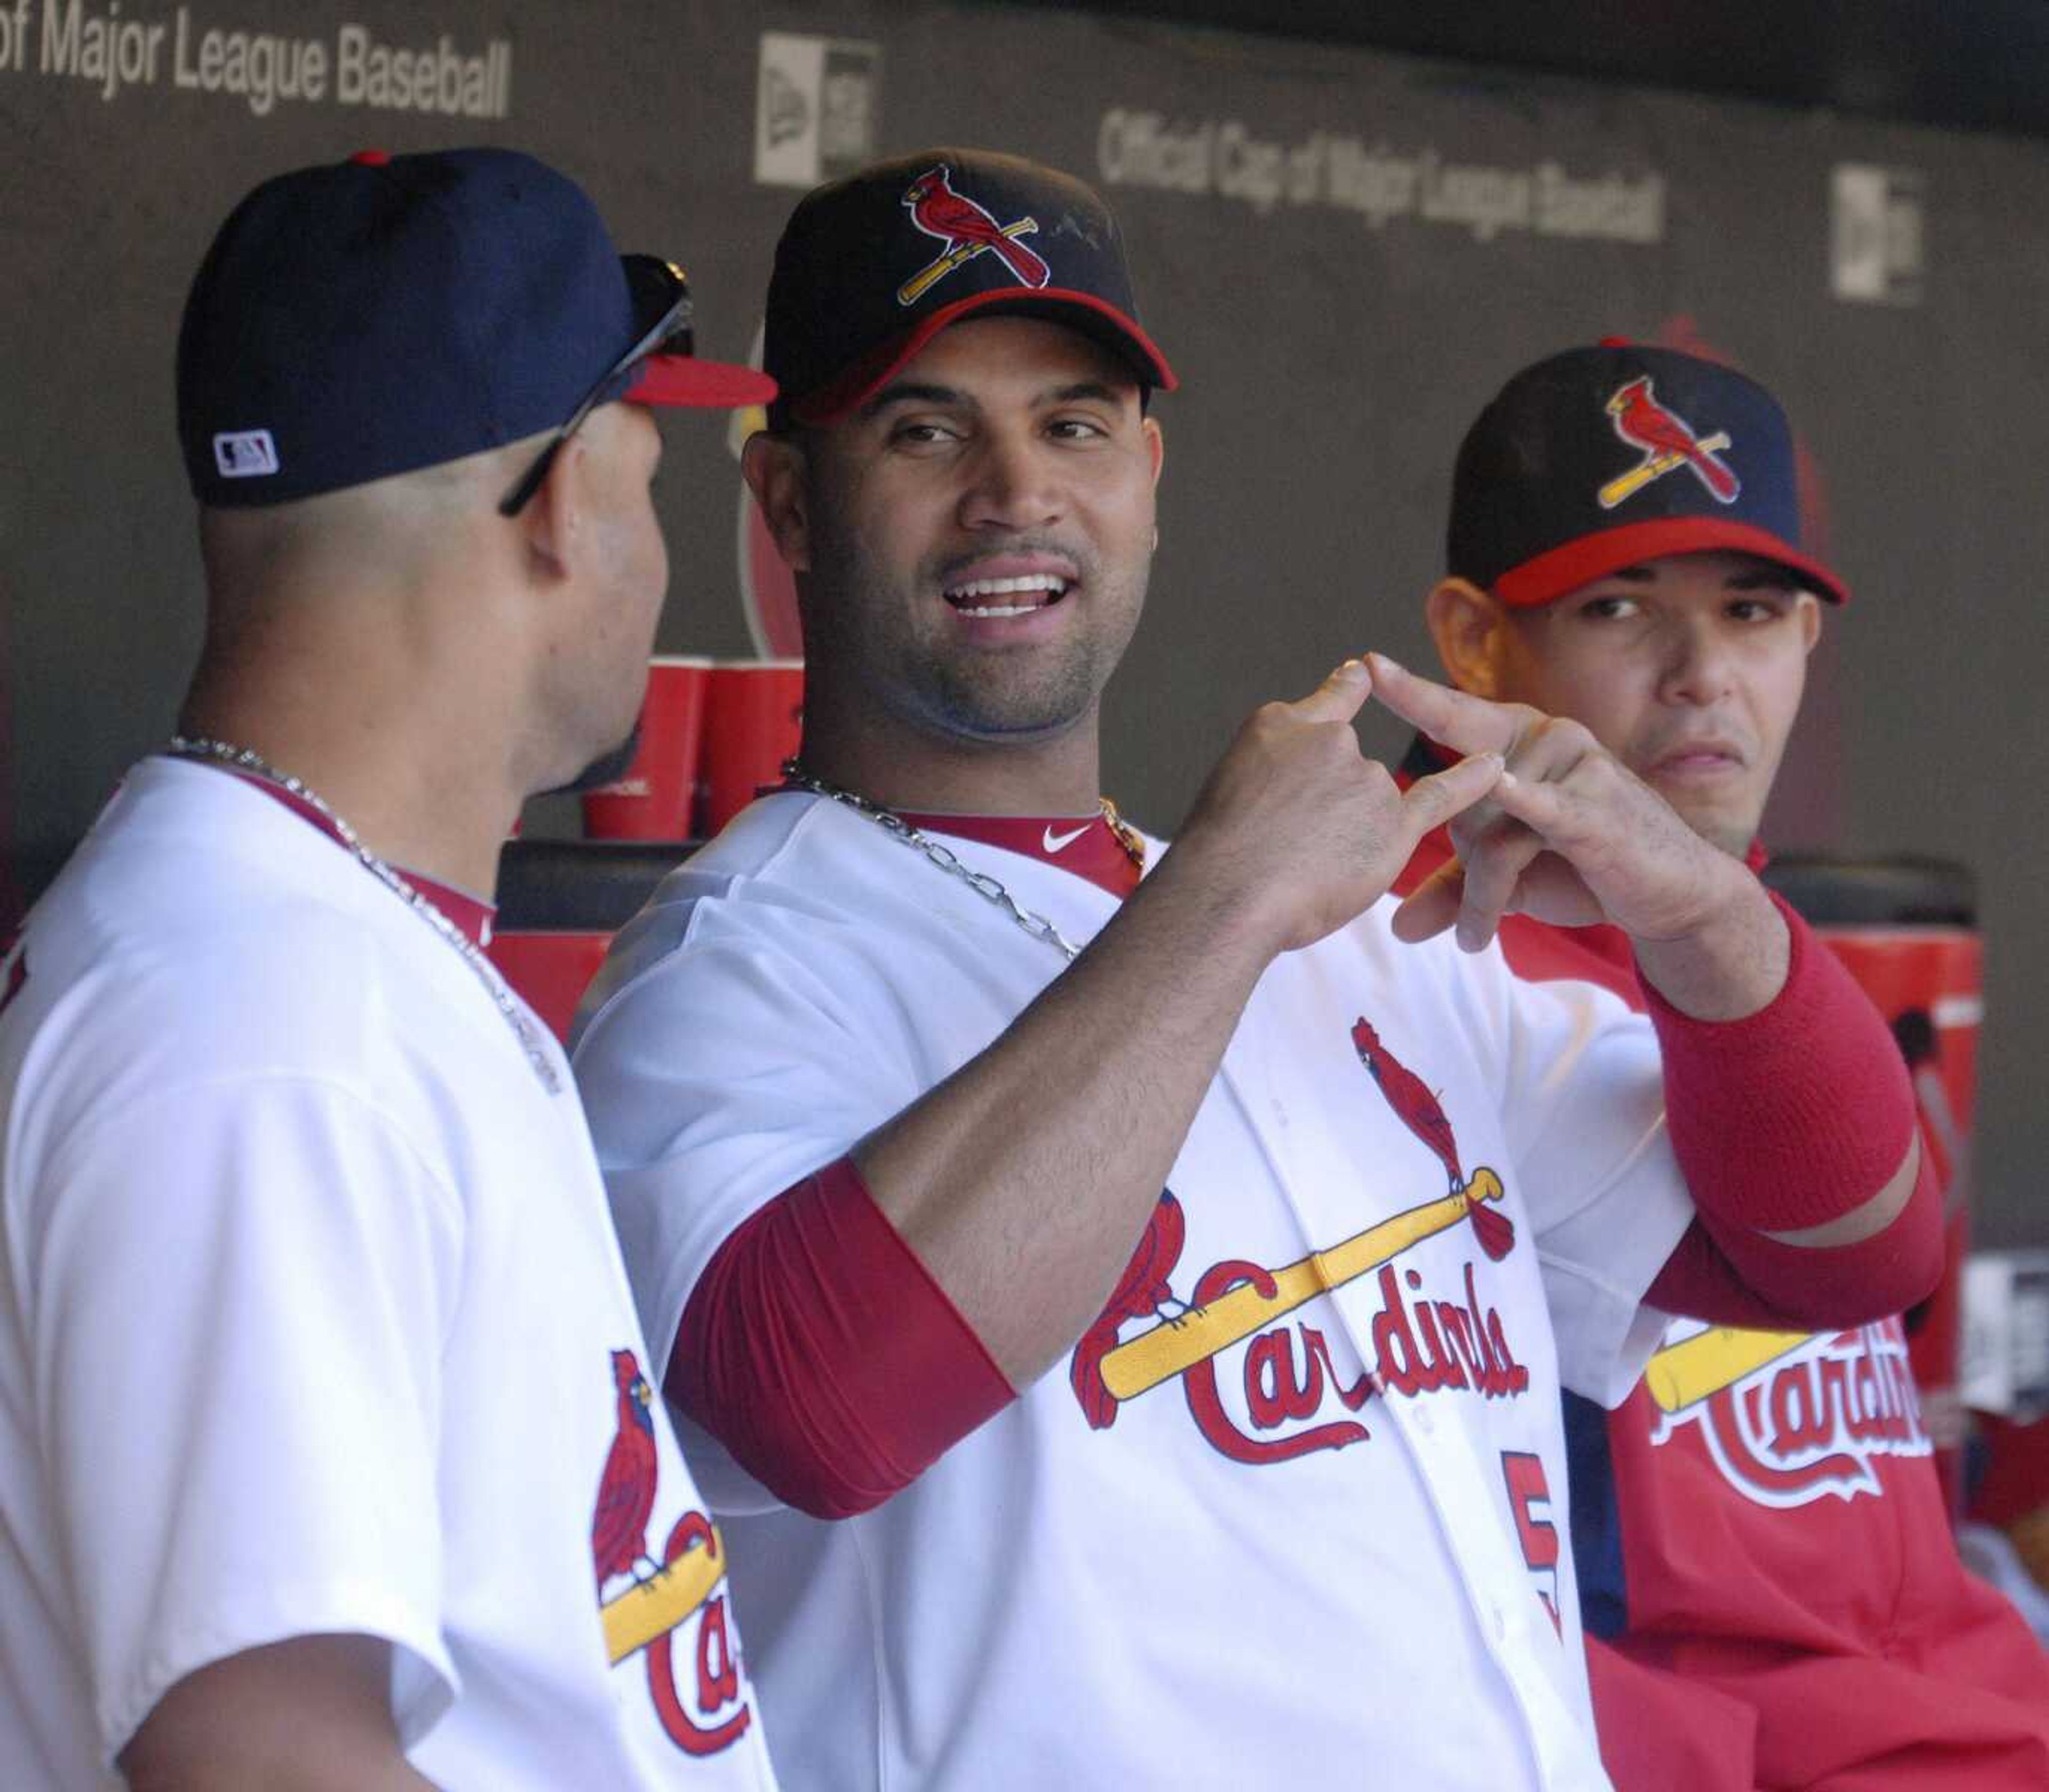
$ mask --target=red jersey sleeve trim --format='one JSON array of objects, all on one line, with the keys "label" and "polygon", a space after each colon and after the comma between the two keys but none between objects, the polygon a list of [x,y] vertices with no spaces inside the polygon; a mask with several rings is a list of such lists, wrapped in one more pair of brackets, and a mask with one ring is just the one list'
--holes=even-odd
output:
[{"label": "red jersey sleeve trim", "polygon": [[842,1158],[770,1200],[725,1239],[696,1285],[685,1308],[664,1381],[667,1393],[780,1499],[818,1518],[844,1518],[873,1508],[911,1483],[951,1445],[979,1427],[1016,1396],[979,1339],[877,1206],[852,1160]]}]

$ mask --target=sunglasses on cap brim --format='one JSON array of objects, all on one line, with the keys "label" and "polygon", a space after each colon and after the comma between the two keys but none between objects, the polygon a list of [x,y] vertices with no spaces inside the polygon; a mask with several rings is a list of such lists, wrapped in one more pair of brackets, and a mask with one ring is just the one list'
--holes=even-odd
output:
[{"label": "sunglasses on cap brim", "polygon": [[684,270],[657,257],[635,255],[620,257],[636,318],[653,319],[640,336],[593,384],[500,503],[500,515],[517,515],[538,489],[564,444],[601,403],[622,398],[658,404],[731,408],[768,402],[776,391],[772,380],[753,369],[695,360],[690,291]]}]

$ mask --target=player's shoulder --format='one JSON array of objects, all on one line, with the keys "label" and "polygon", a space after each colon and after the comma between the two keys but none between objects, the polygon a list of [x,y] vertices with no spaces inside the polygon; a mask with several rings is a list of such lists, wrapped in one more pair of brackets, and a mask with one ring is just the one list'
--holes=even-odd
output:
[{"label": "player's shoulder", "polygon": [[598,1017],[655,979],[694,987],[710,1001],[721,966],[738,970],[772,958],[788,966],[830,960],[836,939],[873,939],[904,904],[903,879],[891,875],[905,848],[885,836],[873,822],[838,804],[799,791],[759,799],[713,840],[663,878],[643,908],[616,933],[605,963],[585,996],[571,1040],[578,1044]]},{"label": "player's shoulder", "polygon": [[392,958],[392,918],[409,922],[395,896],[330,842],[267,799],[207,769],[145,762],[25,920],[14,969],[20,985],[0,1024],[14,1039],[0,1051],[0,1064],[30,1058],[43,1076],[68,1063],[110,1092],[130,1078],[157,1088],[251,1070],[270,1074],[377,1062],[375,1033],[388,1024],[393,997],[414,981]]}]

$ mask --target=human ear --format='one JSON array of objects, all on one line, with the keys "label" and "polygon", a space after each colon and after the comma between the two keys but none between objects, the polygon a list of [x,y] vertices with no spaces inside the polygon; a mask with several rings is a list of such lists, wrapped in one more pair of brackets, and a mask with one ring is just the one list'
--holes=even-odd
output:
[{"label": "human ear", "polygon": [[1438,582],[1425,600],[1425,619],[1441,662],[1451,682],[1460,689],[1485,698],[1495,699],[1500,689],[1500,663],[1505,619],[1499,599],[1465,579],[1449,577]]},{"label": "human ear", "polygon": [[1810,653],[1818,643],[1822,632],[1822,620],[1819,600],[1811,593],[1803,591],[1797,594],[1796,601],[1798,610],[1804,651]]},{"label": "human ear", "polygon": [[580,431],[562,443],[541,483],[513,520],[523,538],[529,565],[543,577],[555,581],[570,576],[584,520],[584,486],[590,474],[588,447]]},{"label": "human ear", "polygon": [[811,563],[804,451],[791,438],[763,431],[750,436],[743,449],[741,464],[744,477],[757,503],[780,557],[792,572],[807,572]]}]

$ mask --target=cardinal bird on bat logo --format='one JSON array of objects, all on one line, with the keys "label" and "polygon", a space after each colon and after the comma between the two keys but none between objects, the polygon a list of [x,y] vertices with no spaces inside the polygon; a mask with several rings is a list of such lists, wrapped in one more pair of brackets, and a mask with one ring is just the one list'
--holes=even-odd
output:
[{"label": "cardinal bird on bat logo", "polygon": [[1606,401],[1605,408],[1617,436],[1644,456],[1639,464],[1603,484],[1597,496],[1602,509],[1612,509],[1647,485],[1682,467],[1689,469],[1720,503],[1733,504],[1742,490],[1739,476],[1719,454],[1732,446],[1731,438],[1724,430],[1701,437],[1680,415],[1655,399],[1651,377],[1641,375],[1622,385]]},{"label": "cardinal bird on bat logo", "polygon": [[905,282],[896,295],[900,305],[914,305],[933,286],[985,251],[997,255],[1021,285],[1036,290],[1048,286],[1052,271],[1045,260],[1018,239],[1038,231],[1037,220],[1028,216],[1010,224],[1001,224],[984,206],[953,189],[951,168],[942,162],[921,174],[904,192],[900,200],[917,229],[944,245],[936,258]]},{"label": "cardinal bird on bat logo", "polygon": [[1162,1191],[1129,1261],[1100,1315],[1075,1345],[1070,1362],[1071,1384],[1091,1428],[1105,1429],[1114,1423],[1118,1403],[1102,1382],[1101,1361],[1119,1342],[1121,1329],[1128,1320],[1153,1316],[1165,1323],[1177,1323],[1188,1308],[1171,1294],[1170,1280],[1185,1244],[1185,1221],[1181,1205],[1171,1191]]},{"label": "cardinal bird on bat logo", "polygon": [[614,1576],[632,1572],[637,1578],[641,1561],[656,1568],[647,1549],[646,1534],[656,1492],[659,1468],[658,1455],[650,1411],[653,1394],[632,1350],[618,1349],[611,1353],[616,1413],[616,1432],[602,1471],[593,1517],[592,1545],[598,1588]]},{"label": "cardinal bird on bat logo", "polygon": [[1478,1243],[1488,1258],[1500,1261],[1514,1247],[1514,1222],[1474,1196],[1461,1168],[1457,1144],[1449,1121],[1435,1094],[1388,1050],[1370,1022],[1362,1017],[1352,1028],[1352,1042],[1360,1062],[1377,1085],[1398,1118],[1439,1159],[1448,1175],[1450,1193],[1465,1195],[1468,1212]]}]

